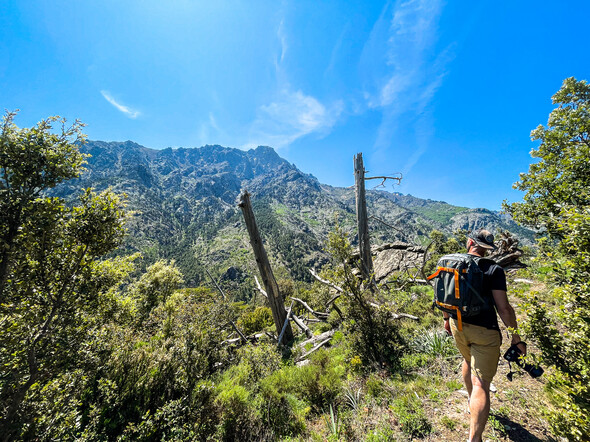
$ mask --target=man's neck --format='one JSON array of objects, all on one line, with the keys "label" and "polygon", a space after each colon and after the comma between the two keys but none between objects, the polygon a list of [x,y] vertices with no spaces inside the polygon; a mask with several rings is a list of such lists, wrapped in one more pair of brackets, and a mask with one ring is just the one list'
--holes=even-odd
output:
[{"label": "man's neck", "polygon": [[483,257],[483,254],[479,252],[476,248],[472,247],[468,250],[468,252],[466,253],[480,257]]}]

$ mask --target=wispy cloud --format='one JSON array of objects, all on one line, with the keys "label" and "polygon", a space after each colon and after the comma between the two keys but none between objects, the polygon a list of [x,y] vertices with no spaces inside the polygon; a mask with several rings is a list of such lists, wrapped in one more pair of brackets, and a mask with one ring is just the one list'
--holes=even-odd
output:
[{"label": "wispy cloud", "polygon": [[128,117],[133,119],[137,118],[140,114],[140,112],[136,110],[130,108],[116,101],[109,92],[105,90],[101,90],[101,93],[104,98],[117,109],[128,116]]},{"label": "wispy cloud", "polygon": [[424,133],[431,134],[428,108],[441,85],[447,72],[447,67],[452,57],[451,46],[438,51],[438,23],[442,10],[442,0],[401,0],[386,6],[374,27],[370,38],[366,45],[361,62],[361,68],[365,73],[365,97],[367,105],[371,108],[381,110],[383,114],[382,122],[376,137],[375,146],[376,155],[380,155],[394,144],[399,122],[411,120],[415,122],[416,133],[423,133],[415,138],[415,144],[409,148],[403,149],[408,156],[407,161],[403,169],[406,174],[426,151],[428,144],[428,136],[423,136]]},{"label": "wispy cloud", "polygon": [[277,66],[280,66],[283,62],[288,49],[286,34],[284,27],[284,20],[281,20],[277,32],[277,37],[279,41],[281,50],[280,56],[278,61]]},{"label": "wispy cloud", "polygon": [[342,113],[344,105],[342,101],[336,100],[330,104],[322,103],[319,99],[291,86],[288,73],[285,66],[288,49],[288,35],[284,19],[281,19],[276,32],[276,37],[281,51],[275,60],[276,80],[276,91],[272,96],[269,103],[261,105],[257,109],[255,118],[248,131],[249,141],[242,146],[245,148],[266,145],[276,148],[284,148],[298,139],[309,134],[315,134],[322,136],[328,134]]},{"label": "wispy cloud", "polygon": [[293,92],[285,89],[280,92],[274,101],[269,104],[261,106],[258,110],[257,117],[250,130],[250,137],[251,141],[247,147],[264,144],[279,148],[285,147],[299,138],[312,133],[327,134],[342,112],[343,106],[342,102],[336,102],[327,107],[315,98],[300,91]]}]

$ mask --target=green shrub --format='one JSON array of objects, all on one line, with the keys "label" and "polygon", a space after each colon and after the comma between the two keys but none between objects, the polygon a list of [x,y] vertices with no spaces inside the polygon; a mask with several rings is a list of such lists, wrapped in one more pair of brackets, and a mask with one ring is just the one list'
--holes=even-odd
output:
[{"label": "green shrub", "polygon": [[411,372],[426,366],[430,363],[431,359],[427,354],[421,353],[409,353],[400,358],[400,367],[403,372],[407,373],[411,373]]},{"label": "green shrub", "polygon": [[430,356],[444,356],[442,357],[452,356],[458,353],[452,337],[447,335],[446,331],[442,330],[432,329],[422,333],[414,342],[413,346],[416,351],[424,353]]},{"label": "green shrub", "polygon": [[334,402],[342,390],[342,380],[346,371],[343,356],[334,357],[332,352],[321,348],[311,356],[309,364],[301,367],[293,366],[285,366],[280,370],[276,371],[261,382],[262,387],[267,389],[267,392],[274,391],[278,394],[289,393],[308,403],[315,412],[320,412]]},{"label": "green shrub", "polygon": [[428,420],[424,411],[422,404],[418,399],[411,395],[408,395],[394,400],[392,407],[392,409],[398,420],[403,433],[411,437],[424,437],[432,432],[432,425]]},{"label": "green shrub", "polygon": [[373,430],[367,433],[365,440],[365,442],[395,442],[397,439],[393,430],[393,429],[387,426],[385,426]]},{"label": "green shrub", "polygon": [[366,381],[366,389],[367,395],[374,398],[378,400],[385,394],[386,390],[385,384],[382,378],[375,374],[370,374]]},{"label": "green shrub", "polygon": [[446,428],[452,431],[456,429],[457,423],[454,419],[450,418],[447,416],[443,416],[441,419],[441,424]]},{"label": "green shrub", "polygon": [[223,441],[246,440],[252,440],[253,436],[260,433],[261,427],[260,419],[252,395],[247,389],[240,385],[224,383],[218,387],[218,394],[215,400],[215,404],[220,421],[217,429],[216,438]]},{"label": "green shrub", "polygon": [[247,336],[261,331],[268,327],[274,325],[271,309],[267,307],[259,306],[253,311],[248,311],[242,314],[238,321],[238,326]]},{"label": "green shrub", "polygon": [[351,265],[352,248],[342,229],[336,227],[334,231],[330,233],[327,248],[333,259],[335,266],[329,273],[329,278],[336,280],[337,285],[342,286],[349,295],[343,296],[339,299],[345,320],[343,321],[344,331],[347,336],[347,342],[352,354],[361,358],[363,366],[368,370],[372,368],[388,368],[394,371],[399,365],[399,359],[403,353],[405,347],[405,343],[399,331],[399,322],[391,320],[393,313],[388,306],[375,307],[372,302],[373,294],[369,283],[358,278]]}]

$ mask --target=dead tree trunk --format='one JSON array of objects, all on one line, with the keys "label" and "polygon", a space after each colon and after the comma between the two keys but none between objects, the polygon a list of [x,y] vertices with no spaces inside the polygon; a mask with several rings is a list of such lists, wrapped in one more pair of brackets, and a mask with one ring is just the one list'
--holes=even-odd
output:
[{"label": "dead tree trunk", "polygon": [[365,190],[365,171],[362,157],[362,153],[358,153],[354,158],[354,167],[356,198],[356,206],[358,233],[359,248],[361,263],[361,272],[363,279],[368,280],[372,278],[373,271],[368,224]]},{"label": "dead tree trunk", "polygon": [[[287,319],[287,314],[282,297],[280,295],[277,283],[273,273],[257,227],[250,200],[249,192],[245,191],[241,194],[239,206],[242,210],[249,235],[251,244],[255,255],[257,264],[265,287],[277,332],[277,336],[279,336]],[[290,323],[287,322],[283,337],[283,342],[289,342],[293,340],[293,333]]]}]

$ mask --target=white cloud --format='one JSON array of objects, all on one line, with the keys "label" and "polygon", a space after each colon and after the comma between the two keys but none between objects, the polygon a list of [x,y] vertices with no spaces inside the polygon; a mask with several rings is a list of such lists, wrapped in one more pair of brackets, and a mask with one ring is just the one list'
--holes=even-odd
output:
[{"label": "white cloud", "polygon": [[408,158],[402,172],[408,173],[428,147],[431,123],[428,110],[437,91],[443,83],[452,54],[450,47],[439,51],[437,47],[438,37],[438,23],[442,10],[442,0],[400,0],[385,7],[379,19],[374,26],[369,40],[365,46],[361,63],[361,71],[365,73],[365,97],[368,107],[383,111],[382,123],[378,131],[374,147],[376,156],[383,156],[385,151],[395,145],[396,135],[400,121],[414,121],[416,134],[428,134],[428,136],[416,135],[413,146],[405,148],[399,145]]},{"label": "white cloud", "polygon": [[342,102],[338,101],[327,107],[315,98],[300,91],[292,92],[285,89],[280,92],[274,101],[269,104],[261,106],[258,110],[257,117],[250,129],[250,138],[251,142],[247,143],[248,147],[260,145],[267,145],[277,148],[285,147],[300,137],[313,133],[325,134],[329,132],[330,128],[334,125],[341,113],[343,108]]},{"label": "white cloud", "polygon": [[[408,108],[421,105],[425,101],[429,101],[440,84],[446,65],[444,58],[448,58],[448,50],[443,51],[439,56],[434,52],[437,39],[438,20],[442,9],[441,0],[409,0],[397,2],[393,9],[387,7],[374,28],[371,44],[367,46],[368,53],[365,57],[368,61],[366,68],[378,73],[372,79],[368,94],[369,98],[369,106],[374,108],[391,106]],[[430,90],[431,94],[421,94],[425,90]],[[375,69],[375,62],[383,65]],[[377,51],[383,53],[375,57]]]},{"label": "white cloud", "polygon": [[300,138],[313,133],[321,135],[327,134],[336,122],[343,110],[343,104],[340,100],[328,105],[321,103],[318,99],[292,87],[288,79],[288,73],[284,67],[284,63],[288,48],[287,28],[286,30],[284,17],[277,27],[276,35],[280,48],[280,54],[275,60],[276,82],[276,91],[270,103],[259,106],[256,112],[256,116],[249,129],[248,133],[249,141],[243,144],[242,148],[248,148],[260,145],[267,145],[276,148],[283,148]]},{"label": "white cloud", "polygon": [[284,20],[281,20],[277,32],[277,37],[280,43],[281,51],[280,57],[278,63],[279,66],[283,63],[288,47],[287,43],[286,32],[284,28]]},{"label": "white cloud", "polygon": [[132,109],[124,105],[119,103],[113,98],[109,92],[105,90],[101,90],[102,96],[111,104],[120,111],[125,114],[130,118],[135,119],[140,115],[140,112]]}]

